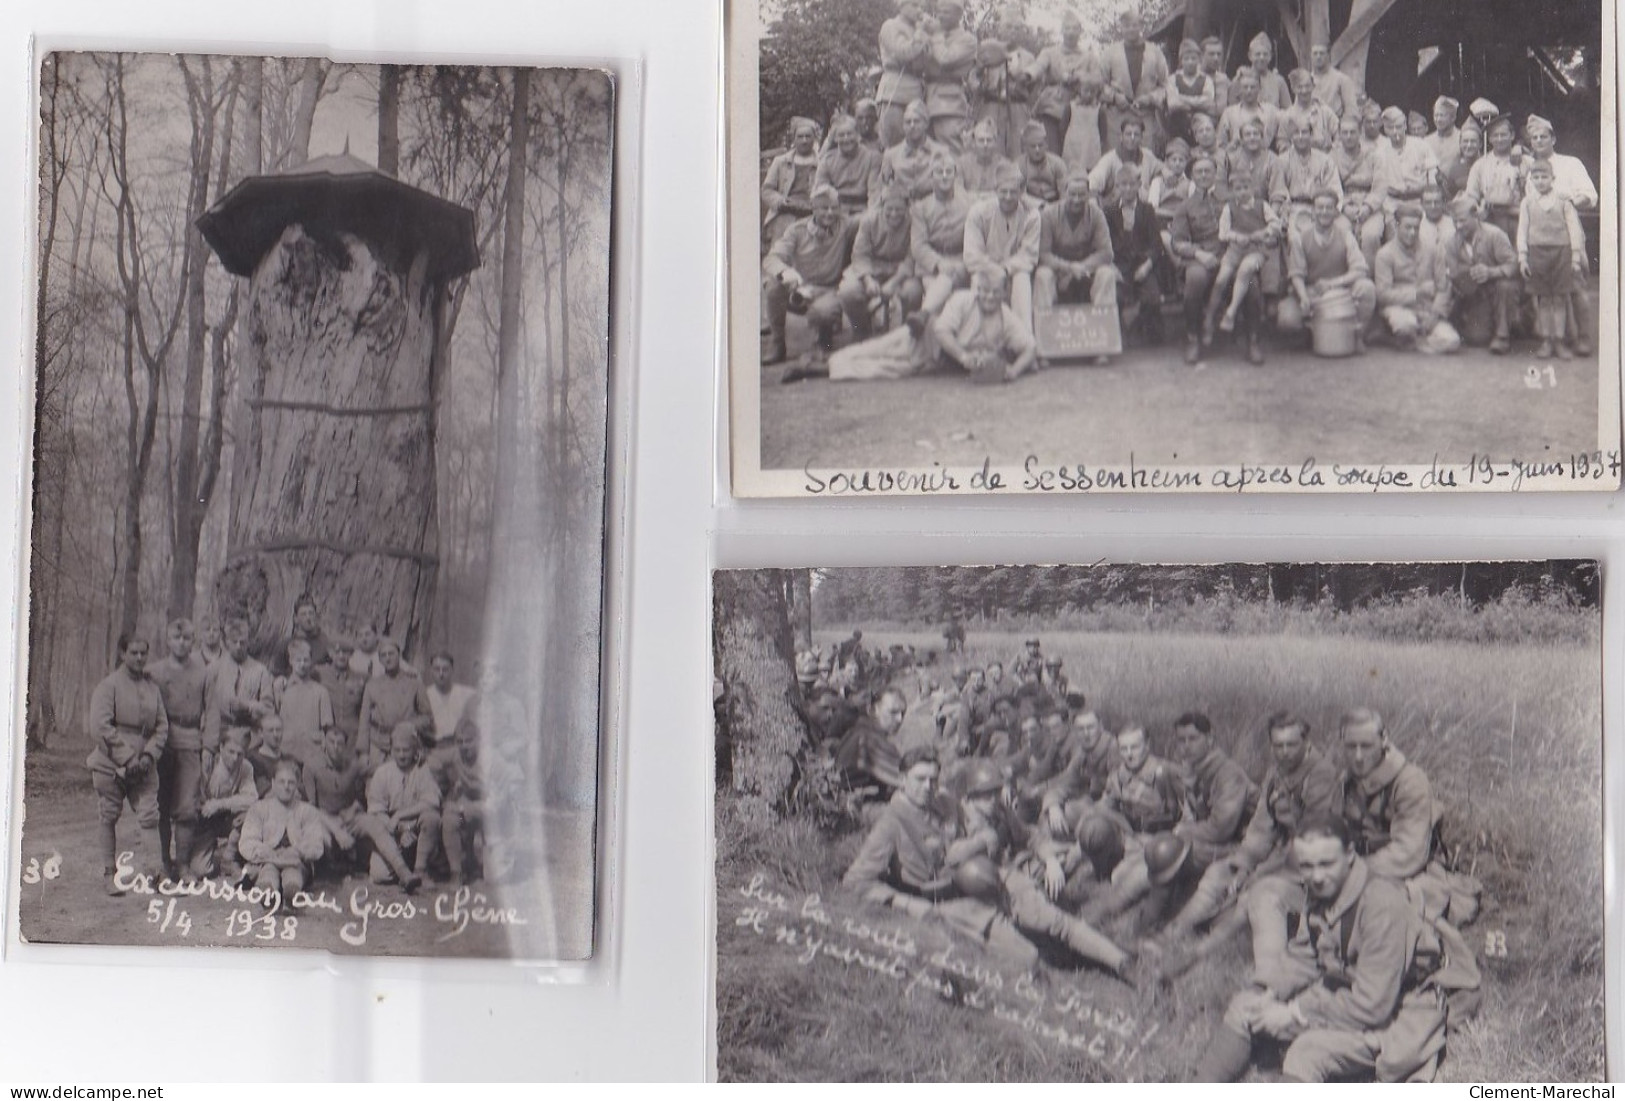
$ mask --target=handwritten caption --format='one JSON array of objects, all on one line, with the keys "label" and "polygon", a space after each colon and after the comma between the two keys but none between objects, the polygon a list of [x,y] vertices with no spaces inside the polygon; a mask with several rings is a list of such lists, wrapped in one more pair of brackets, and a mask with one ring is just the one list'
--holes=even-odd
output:
[{"label": "handwritten caption", "polygon": [[[414,923],[432,925],[437,929],[436,944],[455,939],[474,927],[530,924],[517,908],[496,905],[485,893],[466,885],[420,898],[386,899],[375,897],[369,885],[356,886],[342,898],[321,890],[301,890],[286,896],[281,889],[226,882],[222,879],[171,878],[144,873],[135,867],[133,852],[119,853],[111,883],[123,896],[145,903],[144,920],[165,935],[190,939],[196,926],[187,900],[223,902],[231,905],[220,928],[209,930],[223,940],[298,941],[302,919],[322,916],[338,922],[337,936],[347,945],[364,947],[375,924]],[[45,884],[62,877],[62,857],[55,853],[44,859],[28,858],[22,876],[24,884]],[[216,911],[198,921],[220,916]]]},{"label": "handwritten caption", "polygon": [[973,951],[953,944],[933,951],[918,944],[905,927],[887,928],[852,916],[832,914],[818,893],[796,894],[777,887],[766,873],[758,872],[736,892],[733,925],[770,941],[802,967],[840,965],[859,968],[896,984],[900,998],[936,997],[1003,1021],[1059,1048],[1081,1052],[1125,1078],[1131,1078],[1141,1050],[1161,1028],[1155,1021],[1147,1027],[1124,1010],[1096,1003],[1077,990],[1051,988],[1027,972],[1008,972]]},{"label": "handwritten caption", "polygon": [[1500,459],[1475,453],[1465,462],[1446,462],[1435,456],[1429,465],[1324,463],[1312,457],[1297,463],[1192,468],[1141,463],[1132,452],[1126,466],[1051,463],[1029,454],[1018,470],[996,468],[990,456],[977,468],[950,468],[937,461],[924,468],[830,470],[803,468],[803,492],[813,496],[851,496],[901,494],[941,494],[966,492],[1075,493],[1158,490],[1227,492],[1317,490],[1373,493],[1484,489],[1513,491],[1618,483],[1622,468],[1621,453],[1612,450],[1577,453],[1560,458]]}]

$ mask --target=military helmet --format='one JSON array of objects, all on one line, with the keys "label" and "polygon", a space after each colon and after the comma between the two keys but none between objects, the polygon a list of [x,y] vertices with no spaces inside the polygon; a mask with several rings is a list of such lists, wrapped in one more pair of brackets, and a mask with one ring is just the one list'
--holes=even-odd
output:
[{"label": "military helmet", "polygon": [[1188,840],[1171,833],[1162,833],[1153,838],[1146,847],[1144,857],[1152,884],[1166,885],[1172,882],[1179,873],[1188,858],[1191,846]]},{"label": "military helmet", "polygon": [[963,895],[986,902],[996,903],[1002,895],[1002,885],[997,865],[986,855],[977,855],[955,866],[952,875],[953,884]]},{"label": "military helmet", "polygon": [[1001,769],[991,761],[983,759],[974,760],[965,777],[965,797],[970,798],[1000,791],[1004,784],[1004,777]]}]

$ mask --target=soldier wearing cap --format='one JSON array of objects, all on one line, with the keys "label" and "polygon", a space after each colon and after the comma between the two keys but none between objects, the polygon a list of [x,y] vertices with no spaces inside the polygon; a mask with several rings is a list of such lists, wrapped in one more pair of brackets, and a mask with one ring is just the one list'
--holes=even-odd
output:
[{"label": "soldier wearing cap", "polygon": [[1482,218],[1479,207],[1469,194],[1458,195],[1451,205],[1456,231],[1446,251],[1453,292],[1452,319],[1466,344],[1480,346],[1486,343],[1493,354],[1506,354],[1510,349],[1511,321],[1518,311],[1522,286],[1514,246],[1502,230]]},{"label": "soldier wearing cap", "polygon": [[1448,320],[1451,286],[1449,269],[1442,252],[1429,248],[1420,241],[1421,207],[1405,202],[1394,211],[1395,237],[1379,249],[1374,273],[1379,314],[1399,344],[1430,354],[1454,353],[1460,346],[1460,337]]},{"label": "soldier wearing cap", "polygon": [[1439,175],[1439,163],[1425,140],[1410,136],[1405,112],[1396,107],[1388,107],[1382,113],[1383,130],[1386,140],[1376,148],[1372,196],[1373,205],[1381,207],[1389,216],[1391,225],[1396,210],[1403,204],[1419,203],[1424,187],[1430,182],[1437,182]]},{"label": "soldier wearing cap", "polygon": [[853,225],[841,211],[835,188],[824,185],[813,191],[811,216],[793,224],[773,246],[762,263],[766,303],[771,338],[770,349],[764,363],[782,362],[786,355],[786,323],[789,312],[805,313],[816,334],[817,342],[807,358],[825,360],[840,326],[841,304],[836,294],[851,246]]},{"label": "soldier wearing cap", "polygon": [[880,111],[878,127],[883,147],[888,149],[904,139],[904,116],[906,108],[926,93],[922,77],[931,46],[931,36],[925,25],[926,18],[921,0],[896,0],[897,14],[883,23],[879,32],[879,48],[881,75],[875,98]]},{"label": "soldier wearing cap", "polygon": [[1032,322],[1033,296],[1033,272],[1039,260],[1040,244],[1040,217],[1038,211],[1023,202],[1023,180],[1021,172],[1013,166],[999,171],[995,197],[976,202],[967,213],[964,243],[964,262],[973,276],[979,271],[993,271],[1004,275],[1008,289],[1008,301],[1016,316],[1030,329]]},{"label": "soldier wearing cap", "polygon": [[1460,130],[1456,125],[1460,107],[1459,101],[1447,95],[1441,95],[1436,100],[1432,110],[1433,132],[1425,139],[1434,153],[1442,176],[1448,176],[1461,155]]},{"label": "soldier wearing cap", "polygon": [[1271,985],[1252,985],[1235,995],[1194,1072],[1195,1082],[1238,1081],[1253,1059],[1255,1041],[1268,1039],[1284,1046],[1282,1076],[1291,1081],[1321,1082],[1365,1072],[1384,1082],[1432,1080],[1445,1042],[1445,992],[1434,982],[1439,956],[1424,950],[1429,933],[1402,886],[1375,873],[1342,819],[1330,815],[1308,817],[1295,832],[1291,848],[1304,886],[1294,932],[1282,941],[1284,955],[1295,963],[1291,977]]},{"label": "soldier wearing cap", "polygon": [[1036,637],[1024,639],[1024,649],[1010,664],[1010,671],[1018,680],[1024,678],[1028,672],[1042,673],[1044,658],[1041,652],[1041,640]]},{"label": "soldier wearing cap", "polygon": [[760,188],[761,201],[765,209],[762,239],[764,248],[769,247],[796,221],[811,214],[811,196],[820,161],[816,150],[821,128],[811,119],[799,116],[791,120],[791,148],[778,156],[771,162]]},{"label": "soldier wearing cap", "polygon": [[1274,57],[1273,40],[1266,34],[1260,31],[1249,43],[1248,53],[1249,65],[1237,71],[1236,77],[1238,81],[1243,73],[1250,71],[1257,77],[1260,87],[1260,102],[1279,110],[1285,110],[1292,102],[1291,91],[1287,82],[1273,66]]},{"label": "soldier wearing cap", "polygon": [[905,188],[895,186],[888,189],[878,206],[858,219],[850,263],[843,275],[837,293],[855,340],[866,340],[873,332],[873,315],[877,305],[884,306],[897,296],[904,281],[912,276],[909,199]]},{"label": "soldier wearing cap", "polygon": [[915,202],[911,209],[910,247],[914,273],[924,283],[924,297],[919,317],[911,319],[911,324],[922,329],[927,318],[940,311],[953,292],[969,286],[969,275],[964,262],[965,224],[970,205],[967,196],[958,189],[956,164],[944,153],[932,164],[933,193]]},{"label": "soldier wearing cap", "polygon": [[834,146],[820,155],[813,186],[828,185],[837,191],[844,212],[853,218],[877,202],[880,190],[879,184],[882,155],[861,143],[855,121],[843,117],[832,126]]},{"label": "soldier wearing cap", "polygon": [[[1576,157],[1555,153],[1555,133],[1551,122],[1537,115],[1531,115],[1525,125],[1525,133],[1529,141],[1530,152],[1521,165],[1521,172],[1525,181],[1534,164],[1548,164],[1553,174],[1553,192],[1559,197],[1572,203],[1577,211],[1592,211],[1597,209],[1598,193],[1583,163]],[[1574,351],[1584,356],[1591,353],[1590,334],[1593,322],[1586,283],[1586,272],[1590,269],[1587,263],[1574,275],[1575,287],[1569,298],[1569,308],[1572,322],[1569,328],[1574,340]]]}]

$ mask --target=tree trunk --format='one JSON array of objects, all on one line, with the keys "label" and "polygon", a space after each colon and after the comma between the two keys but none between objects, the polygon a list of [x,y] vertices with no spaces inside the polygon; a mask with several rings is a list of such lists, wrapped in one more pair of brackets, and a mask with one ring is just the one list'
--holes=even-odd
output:
[{"label": "tree trunk", "polygon": [[321,60],[316,58],[306,58],[297,84],[299,93],[288,160],[289,168],[301,165],[309,159],[309,147],[314,116],[325,76]]},{"label": "tree trunk", "polygon": [[812,572],[809,568],[790,571],[790,603],[795,634],[795,647],[801,650],[811,650],[813,645],[813,623],[811,589]]},{"label": "tree trunk", "polygon": [[795,675],[792,633],[785,596],[786,576],[779,570],[720,570],[713,572],[713,637],[715,669],[723,694],[719,711],[718,758],[727,767],[731,786],[742,797],[746,814],[767,821],[782,812],[796,775],[797,757],[807,744],[807,729],[795,706],[799,690]]},{"label": "tree trunk", "polygon": [[308,592],[338,631],[350,634],[369,621],[415,655],[432,599],[438,542],[433,503],[435,487],[430,435],[430,359],[435,342],[433,297],[424,284],[428,256],[420,253],[408,273],[390,269],[361,239],[340,235],[344,256],[335,256],[294,225],[261,261],[250,283],[234,457],[228,560],[216,586],[216,611],[249,620],[252,645],[266,650],[287,631],[296,598]]},{"label": "tree trunk", "polygon": [[186,236],[186,301],[185,364],[177,456],[174,469],[175,511],[171,535],[170,584],[166,615],[168,619],[192,616],[196,585],[198,542],[209,502],[200,496],[199,457],[203,385],[207,355],[206,251],[201,232],[196,227],[196,220],[208,209],[210,172],[214,157],[214,85],[210,58],[204,56],[202,84],[195,80],[184,57],[177,60],[185,80],[193,130]]},{"label": "tree trunk", "polygon": [[244,95],[245,129],[243,145],[244,158],[243,176],[260,175],[263,171],[263,58],[246,56],[243,60],[244,68]]},{"label": "tree trunk", "polygon": [[379,68],[378,127],[378,170],[393,176],[398,176],[400,147],[399,130],[400,66],[383,63]]}]

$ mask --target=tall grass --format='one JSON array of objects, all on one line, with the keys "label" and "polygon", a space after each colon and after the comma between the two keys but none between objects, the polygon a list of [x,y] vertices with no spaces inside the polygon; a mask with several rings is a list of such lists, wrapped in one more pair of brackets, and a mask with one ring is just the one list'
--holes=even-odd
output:
[{"label": "tall grass", "polygon": [[[1334,738],[1338,714],[1354,706],[1376,707],[1401,751],[1427,771],[1446,810],[1446,835],[1486,886],[1484,912],[1465,934],[1481,948],[1493,932],[1505,935],[1506,956],[1484,958],[1484,1001],[1479,1016],[1454,1030],[1442,1076],[1451,1080],[1594,1080],[1603,1077],[1600,654],[1596,646],[1424,645],[1346,638],[1067,633],[1043,631],[1044,652],[1063,658],[1070,681],[1113,728],[1130,721],[1145,723],[1159,752],[1167,750],[1172,720],[1188,709],[1207,711],[1219,738],[1256,779],[1267,768],[1262,722],[1274,710],[1289,708],[1305,715],[1322,745]],[[725,906],[719,936],[720,1069],[724,1078],[1088,1079],[1105,1070],[979,1014],[947,1005],[898,1003],[881,980],[853,969],[783,967],[759,943],[730,929]],[[1074,985],[1161,1025],[1134,1076],[1160,1081],[1184,1078],[1246,970],[1245,948],[1194,969],[1174,989],[1141,996],[1093,972],[1050,975],[1048,982]],[[839,898],[838,879],[860,840],[856,834],[828,838],[798,821],[750,835],[731,818],[725,796],[718,810],[718,880],[724,896],[757,869],[767,868],[786,886]],[[1014,657],[1023,634],[976,633],[965,661]],[[931,636],[865,630],[866,643],[915,642]],[[766,989],[782,990],[777,977],[795,988],[779,1010]]]}]

